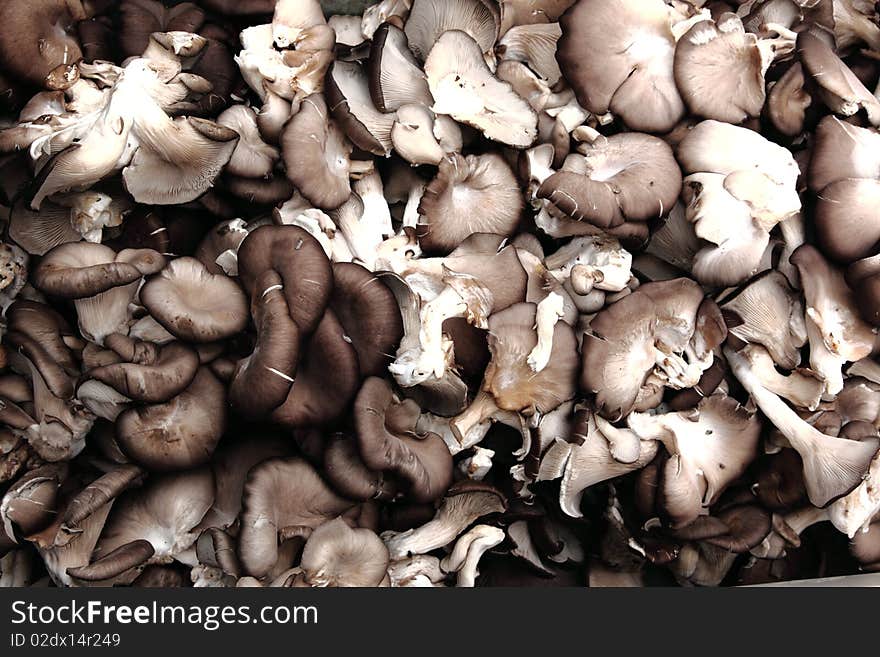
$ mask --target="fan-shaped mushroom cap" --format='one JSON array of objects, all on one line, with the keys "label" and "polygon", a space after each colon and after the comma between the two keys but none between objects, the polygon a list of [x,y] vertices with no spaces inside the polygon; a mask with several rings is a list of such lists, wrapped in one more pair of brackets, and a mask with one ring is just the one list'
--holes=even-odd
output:
[{"label": "fan-shaped mushroom cap", "polygon": [[403,326],[399,308],[393,294],[384,283],[365,267],[354,263],[333,263],[334,286],[329,307],[333,310],[357,354],[359,369],[362,376],[378,376],[384,373],[403,334]]},{"label": "fan-shaped mushroom cap", "polygon": [[205,12],[191,2],[184,2],[172,7],[167,7],[156,0],[122,0],[119,7],[120,20],[119,39],[120,48],[125,56],[138,56],[145,51],[149,44],[151,35],[156,32],[171,32],[175,31],[193,33],[198,31],[205,21]]},{"label": "fan-shaped mushroom cap", "polygon": [[121,448],[136,462],[152,470],[183,470],[203,464],[209,460],[225,428],[226,418],[225,388],[208,367],[200,367],[190,385],[183,392],[164,403],[130,408],[119,416],[116,423],[117,439]]},{"label": "fan-shaped mushroom cap", "polygon": [[370,81],[367,71],[357,62],[335,61],[327,75],[325,93],[329,107],[338,124],[354,144],[365,151],[384,156],[388,155],[392,147],[391,130],[395,120],[393,114],[380,111],[374,104],[370,92]]},{"label": "fan-shaped mushroom cap", "polygon": [[470,235],[476,233],[489,233],[507,237],[514,232],[519,222],[523,206],[523,200],[514,173],[500,155],[492,154],[463,156],[454,152],[440,161],[437,176],[426,188],[419,207],[419,244],[425,251],[449,253]]},{"label": "fan-shaped mushroom cap", "polygon": [[354,413],[360,454],[366,466],[372,470],[390,473],[404,482],[410,497],[416,502],[429,502],[444,494],[452,481],[452,458],[443,440],[437,434],[429,433],[423,437],[415,435],[415,428],[420,411],[414,402],[395,402],[390,384],[384,380],[376,377],[371,377],[365,380],[354,403]]},{"label": "fan-shaped mushroom cap", "polygon": [[298,112],[286,124],[280,137],[287,176],[303,196],[320,208],[328,210],[339,208],[349,198],[351,191],[349,180],[351,169],[350,157],[352,146],[338,126],[330,120],[327,106],[323,96],[316,94],[304,99]]},{"label": "fan-shaped mushroom cap", "polygon": [[696,23],[677,43],[674,60],[675,81],[685,103],[694,114],[738,125],[748,118],[759,116],[766,100],[764,73],[774,57],[769,41],[760,40],[757,35],[746,31],[740,18],[733,13],[724,13],[716,20],[707,20]]},{"label": "fan-shaped mushroom cap", "polygon": [[652,132],[668,132],[684,114],[685,109],[673,77],[673,60],[676,42],[671,25],[687,16],[679,16],[671,6],[661,0],[580,0],[559,19],[562,33],[558,43],[557,57],[562,73],[571,85],[581,106],[598,115],[610,112],[622,119],[630,129]]},{"label": "fan-shaped mushroom cap", "polygon": [[128,491],[116,501],[92,556],[96,560],[102,559],[114,551],[136,541],[148,541],[154,550],[152,560],[164,561],[179,554],[191,546],[198,537],[197,526],[213,502],[213,478],[209,468],[200,468],[184,472],[150,477],[144,488]]},{"label": "fan-shaped mushroom cap", "polygon": [[214,180],[232,156],[239,139],[238,133],[231,129],[212,122],[196,118],[179,118],[160,130],[153,141],[142,142],[128,166],[122,171],[126,188],[137,202],[151,204],[166,204],[183,203],[194,200],[207,191]]},{"label": "fan-shaped mushroom cap", "polygon": [[330,489],[311,466],[300,458],[277,458],[265,461],[252,468],[245,483],[239,540],[239,555],[246,572],[256,577],[264,577],[276,563],[279,553],[279,533],[284,529],[297,527],[312,530],[327,521],[347,511],[355,503],[340,497]]},{"label": "fan-shaped mushroom cap", "polygon": [[508,83],[501,81],[494,76],[484,61],[479,45],[465,32],[454,30],[443,33],[433,46],[424,66],[434,103],[432,109],[435,113],[448,115],[458,121],[475,127],[488,138],[512,146],[522,148],[530,146],[537,138],[537,116],[528,103],[519,96]]},{"label": "fan-shaped mushroom cap", "polygon": [[225,170],[229,174],[251,178],[262,178],[270,175],[280,156],[278,149],[264,142],[261,137],[257,123],[257,116],[253,109],[242,105],[233,105],[218,116],[217,122],[221,125],[235,131],[240,137]]},{"label": "fan-shaped mushroom cap", "polygon": [[424,73],[410,50],[405,33],[399,28],[389,23],[383,23],[373,36],[369,63],[370,83],[370,94],[375,105],[381,112],[393,112],[407,104],[418,104],[429,108],[433,102]]},{"label": "fan-shaped mushroom cap", "polygon": [[848,263],[874,254],[880,238],[880,222],[876,218],[876,209],[880,192],[880,135],[876,130],[859,127],[829,116],[822,119],[816,129],[808,176],[809,187],[817,196],[814,218],[818,243],[825,255],[836,261]]},{"label": "fan-shaped mushroom cap", "polygon": [[140,291],[140,300],[155,319],[172,334],[181,339],[192,342],[210,342],[229,337],[243,330],[247,323],[247,304],[246,297],[234,280],[223,274],[211,274],[200,261],[190,257],[174,259],[156,276],[147,281]]},{"label": "fan-shaped mushroom cap", "polygon": [[648,283],[604,309],[592,321],[582,344],[581,388],[595,394],[599,412],[607,418],[617,418],[630,414],[646,386],[665,385],[675,388],[693,387],[712,362],[712,349],[723,341],[726,331],[714,302],[703,302],[703,291],[693,280],[681,279]]},{"label": "fan-shaped mushroom cap", "polygon": [[369,529],[358,528],[352,529],[342,518],[336,518],[316,527],[309,537],[303,549],[300,565],[306,582],[312,586],[351,587],[377,587],[387,576],[386,570],[389,564],[388,550],[380,538]]},{"label": "fan-shaped mushroom cap", "polygon": [[755,412],[744,409],[735,400],[723,395],[713,395],[703,399],[694,410],[654,415],[633,412],[628,419],[628,425],[641,440],[654,439],[663,443],[671,457],[664,468],[661,495],[664,509],[671,519],[675,528],[691,523],[702,511],[702,507],[711,506],[728,486],[745,472],[749,464],[756,458],[761,424]]},{"label": "fan-shaped mushroom cap", "polygon": [[550,86],[555,86],[562,76],[555,57],[558,39],[561,35],[561,29],[558,23],[537,23],[528,25],[518,25],[505,32],[496,49],[496,54],[503,60],[521,61],[528,64],[529,68]]},{"label": "fan-shaped mushroom cap", "polygon": [[465,31],[476,43],[481,53],[487,53],[491,51],[499,35],[500,12],[495,3],[482,0],[414,0],[405,27],[410,49],[420,61],[424,61],[437,41],[447,32],[457,30]]},{"label": "fan-shaped mushroom cap", "polygon": [[[784,369],[792,370],[800,364],[800,349],[806,342],[806,327],[803,322],[803,307],[784,275],[776,271],[769,271],[754,278],[740,290],[725,300],[720,306],[730,334],[747,343],[759,344],[766,348],[776,363]],[[778,318],[787,318],[783,322]]]},{"label": "fan-shaped mushroom cap", "polygon": [[562,169],[546,178],[538,189],[537,197],[546,199],[565,214],[579,221],[586,221],[600,228],[614,228],[628,221],[646,221],[651,218],[659,218],[673,208],[681,189],[681,176],[671,149],[664,141],[648,135],[637,133],[623,133],[607,138],[599,136],[592,143],[581,145],[582,156],[572,154],[567,157]]}]

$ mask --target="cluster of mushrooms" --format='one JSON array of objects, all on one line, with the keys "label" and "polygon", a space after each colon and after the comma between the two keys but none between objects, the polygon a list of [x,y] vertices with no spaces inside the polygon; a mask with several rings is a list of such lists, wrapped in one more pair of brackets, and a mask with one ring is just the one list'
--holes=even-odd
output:
[{"label": "cluster of mushrooms", "polygon": [[0,584],[76,586],[608,586],[749,584],[880,570],[880,102],[880,24],[873,0],[382,0],[376,4],[304,0],[4,0],[0,5],[0,308]]}]

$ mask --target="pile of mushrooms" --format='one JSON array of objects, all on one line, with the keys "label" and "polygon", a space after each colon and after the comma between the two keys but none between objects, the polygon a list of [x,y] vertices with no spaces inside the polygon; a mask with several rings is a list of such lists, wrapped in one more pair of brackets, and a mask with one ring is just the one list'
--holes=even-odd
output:
[{"label": "pile of mushrooms", "polygon": [[0,586],[614,586],[751,584],[880,570],[880,27],[876,5],[866,0],[392,0],[356,3],[356,15],[327,14],[319,0],[6,0],[0,7]]}]

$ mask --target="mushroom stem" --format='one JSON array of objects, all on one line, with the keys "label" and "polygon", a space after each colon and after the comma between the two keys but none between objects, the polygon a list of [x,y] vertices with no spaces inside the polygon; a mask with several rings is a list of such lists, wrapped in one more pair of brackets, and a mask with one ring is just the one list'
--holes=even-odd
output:
[{"label": "mushroom stem", "polygon": [[490,425],[489,421],[493,415],[501,411],[497,405],[492,394],[486,391],[481,390],[467,409],[448,423],[462,450],[475,444],[473,440],[478,434],[481,441]]},{"label": "mushroom stem", "polygon": [[502,542],[505,538],[505,532],[499,528],[486,525],[477,525],[459,538],[450,554],[441,561],[440,566],[445,572],[457,572],[456,587],[474,587],[476,577],[480,574],[477,569],[480,558],[485,552]]},{"label": "mushroom stem", "polygon": [[555,292],[551,292],[537,305],[536,320],[537,344],[528,355],[527,362],[532,371],[539,372],[543,370],[549,362],[553,344],[554,329],[557,322],[564,317],[564,302],[563,297]]}]

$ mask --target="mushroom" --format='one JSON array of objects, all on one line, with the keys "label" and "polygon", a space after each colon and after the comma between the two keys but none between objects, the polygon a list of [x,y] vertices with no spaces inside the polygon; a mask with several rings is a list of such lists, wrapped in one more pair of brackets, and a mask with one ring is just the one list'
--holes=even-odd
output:
[{"label": "mushroom", "polygon": [[[768,351],[776,364],[785,369],[791,370],[799,365],[800,351],[807,339],[802,303],[791,288],[784,275],[776,271],[769,271],[758,275],[720,304],[721,311],[731,335],[746,343],[762,345]],[[784,322],[778,321],[780,317],[788,319]]]},{"label": "mushroom", "polygon": [[427,185],[419,206],[419,224],[417,228],[420,246],[427,252],[450,253],[470,235],[477,233],[489,233],[507,237],[514,232],[519,222],[523,204],[516,180],[510,168],[498,154],[492,154],[463,156],[455,152],[440,160],[437,176]]},{"label": "mushroom", "polygon": [[204,343],[227,338],[243,330],[247,321],[247,305],[245,296],[234,280],[221,273],[211,274],[199,260],[189,257],[182,257],[171,261],[164,269],[145,283],[139,292],[141,301],[156,321],[177,338],[186,341]]},{"label": "mushroom", "polygon": [[386,22],[377,29],[372,38],[369,66],[371,97],[377,109],[382,112],[391,113],[397,111],[403,106],[412,104],[430,107],[433,102],[424,73],[410,50],[406,34],[398,27]]},{"label": "mushroom", "polygon": [[790,151],[769,141],[751,130],[708,119],[693,127],[679,144],[676,155],[685,175],[682,196],[686,204],[686,218],[693,224],[697,237],[708,243],[697,253],[693,266],[693,275],[705,285],[733,285],[741,283],[758,272],[773,227],[797,213],[801,207],[796,185],[800,170]]},{"label": "mushroom", "polygon": [[596,395],[596,403],[600,414],[613,420],[624,417],[649,399],[652,392],[666,386],[676,389],[690,388],[698,383],[704,371],[712,365],[712,351],[726,337],[726,329],[719,310],[713,301],[703,299],[703,291],[691,279],[680,279],[648,283],[609,306],[593,318],[582,345],[581,389]]},{"label": "mushroom", "polygon": [[[673,75],[673,62],[677,39],[689,28],[689,6],[671,5],[659,0],[623,1],[579,0],[559,19],[562,34],[558,41],[557,58],[563,75],[572,87],[581,106],[599,116],[610,112],[620,117],[631,130],[651,132],[668,132],[684,115],[685,109]],[[590,65],[594,61],[603,61],[602,67]],[[696,20],[703,19],[703,14],[696,14]]]},{"label": "mushroom", "polygon": [[435,500],[444,494],[452,482],[452,458],[441,437],[432,433],[421,436],[414,435],[420,411],[413,401],[395,402],[391,387],[385,380],[374,377],[366,378],[355,400],[353,409],[360,457],[369,470],[391,474],[415,502],[427,502]]},{"label": "mushroom", "polygon": [[137,250],[127,249],[116,253],[111,248],[97,244],[81,242],[59,245],[46,254],[33,273],[34,286],[49,295],[74,300],[81,333],[89,340],[102,344],[105,337],[116,332],[126,332],[129,315],[129,306],[143,276],[156,273],[165,266],[165,258],[151,249]]},{"label": "mushroom", "polygon": [[468,480],[454,484],[447,492],[434,518],[420,527],[399,533],[387,532],[382,535],[391,557],[395,561],[415,555],[425,554],[452,541],[477,519],[496,513],[501,513],[507,509],[507,500],[498,490],[484,483]]},{"label": "mushroom", "polygon": [[463,31],[475,42],[480,53],[489,53],[499,36],[500,20],[499,8],[493,3],[480,0],[453,0],[446,2],[442,0],[413,0],[411,9],[405,25],[405,33],[408,39],[410,48],[419,61],[425,61],[429,56],[430,51],[445,34],[451,31]]},{"label": "mushroom", "polygon": [[799,453],[803,461],[804,479],[809,499],[815,506],[824,507],[838,498],[846,496],[859,487],[880,446],[880,442],[875,438],[862,441],[853,441],[824,434],[804,421],[775,394],[762,385],[745,357],[730,349],[725,349],[725,355],[737,379],[751,396],[758,408],[785,437],[793,449]]},{"label": "mushroom", "polygon": [[[256,577],[264,577],[275,564],[279,556],[279,545],[285,532],[302,531],[308,533],[351,508],[354,503],[339,496],[328,487],[313,468],[300,458],[278,458],[267,460],[255,466],[248,474],[244,489],[243,506],[240,519],[239,556],[246,573]],[[285,495],[278,496],[277,490],[285,490]]]},{"label": "mushroom", "polygon": [[[582,517],[580,506],[584,491],[594,485],[643,468],[655,457],[658,447],[655,440],[642,440],[634,434],[625,435],[627,430],[616,430],[612,425],[602,422],[599,416],[587,411],[578,411],[572,430],[573,443],[557,438],[542,458],[537,478],[538,482],[560,478],[559,505],[563,512],[572,517]],[[624,461],[613,456],[619,450],[613,441],[621,438],[635,448]]]},{"label": "mushroom", "polygon": [[[449,115],[457,121],[477,128],[489,139],[511,146],[521,148],[530,146],[537,136],[537,116],[525,100],[513,91],[510,85],[497,79],[485,63],[479,44],[465,32],[457,30],[443,32],[431,48],[424,65],[429,87],[434,100],[432,111],[437,114]],[[427,4],[438,0],[420,0]],[[475,5],[477,0],[467,0]]]},{"label": "mushroom", "polygon": [[88,8],[79,0],[41,0],[35,3],[6,2],[0,10],[0,24],[14,27],[0,41],[0,54],[5,70],[28,84],[38,85],[50,89],[66,89],[77,80],[76,65],[82,56],[78,41],[71,33],[76,23],[88,18]]},{"label": "mushroom", "polygon": [[728,486],[745,473],[747,467],[757,456],[761,423],[754,412],[740,406],[734,399],[718,394],[703,398],[694,410],[652,415],[644,413],[632,413],[627,420],[627,424],[640,440],[659,440],[670,455],[663,468],[661,496],[663,506],[674,527],[680,527],[694,521],[702,512],[702,508],[712,506]]},{"label": "mushroom", "polygon": [[746,30],[740,17],[731,13],[725,13],[715,20],[706,20],[695,23],[679,40],[675,48],[674,71],[676,85],[685,103],[692,113],[706,118],[738,124],[751,117],[759,116],[766,100],[764,75],[775,58],[789,54],[794,50],[795,34],[780,25],[765,23],[762,29],[776,32],[781,35],[775,39],[763,38]]},{"label": "mushroom", "polygon": [[623,133],[606,138],[596,133],[591,141],[582,143],[579,147],[580,155],[569,155],[560,170],[547,177],[538,188],[537,195],[571,218],[589,223],[600,228],[616,228],[628,221],[641,222],[660,217],[673,208],[681,187],[681,177],[671,149],[665,142],[649,135],[634,133]]},{"label": "mushroom", "polygon": [[386,571],[389,564],[388,550],[380,538],[371,530],[363,528],[352,528],[340,517],[323,523],[312,531],[303,549],[300,565],[305,582],[311,586],[352,587],[379,587],[388,577]]},{"label": "mushroom", "polygon": [[446,573],[456,572],[456,587],[473,587],[477,576],[479,575],[478,564],[483,554],[503,541],[505,537],[504,531],[496,527],[481,524],[474,527],[457,539],[451,553],[440,562],[441,567]]},{"label": "mushroom", "polygon": [[289,179],[306,198],[320,208],[330,210],[338,208],[349,198],[351,191],[349,179],[353,167],[350,157],[352,146],[338,126],[330,120],[326,103],[321,95],[312,95],[303,100],[300,111],[287,122],[280,137],[286,173]]},{"label": "mushroom", "polygon": [[185,390],[163,403],[132,407],[122,412],[116,421],[117,441],[122,450],[136,462],[151,470],[186,470],[207,463],[226,426],[225,389],[209,368],[201,367]]},{"label": "mushroom", "polygon": [[841,271],[826,261],[815,247],[805,244],[798,248],[789,260],[798,268],[804,290],[807,335],[810,343],[810,366],[825,379],[825,389],[828,394],[837,394],[843,387],[841,368],[845,363],[857,361],[869,354],[872,348],[875,330],[858,316],[858,305],[852,290],[847,286]]}]

